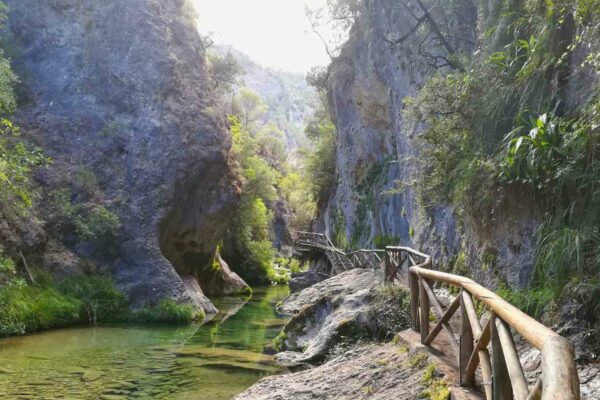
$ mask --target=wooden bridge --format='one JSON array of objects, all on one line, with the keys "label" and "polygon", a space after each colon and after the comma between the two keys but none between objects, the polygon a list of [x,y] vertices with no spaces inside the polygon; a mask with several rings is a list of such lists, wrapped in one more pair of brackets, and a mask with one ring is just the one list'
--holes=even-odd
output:
[{"label": "wooden bridge", "polygon": [[[510,304],[494,293],[468,278],[432,270],[432,257],[407,247],[390,246],[383,250],[362,250],[347,254],[336,248],[325,235],[302,232],[296,244],[310,248],[318,248],[326,252],[330,262],[334,257],[337,271],[367,265],[374,268],[384,264],[386,284],[404,283],[409,286],[411,301],[411,328],[420,334],[421,344],[431,346],[444,330],[457,357],[459,382],[461,386],[482,388],[486,400],[580,400],[579,378],[574,360],[573,348],[567,340]],[[512,333],[520,336],[541,352],[541,375],[535,384],[530,387],[527,382]],[[437,284],[456,288],[459,292],[445,309],[439,301],[433,288]],[[458,330],[449,322],[458,311]],[[429,321],[432,313],[435,321]]]},{"label": "wooden bridge", "polygon": [[355,268],[370,268],[374,269],[382,266],[384,261],[383,256],[386,250],[360,250],[347,253],[337,248],[332,242],[327,235],[319,233],[307,232],[297,232],[297,238],[295,242],[296,249],[300,251],[311,251],[316,250],[325,254],[331,266],[331,275],[335,275],[342,272]]}]

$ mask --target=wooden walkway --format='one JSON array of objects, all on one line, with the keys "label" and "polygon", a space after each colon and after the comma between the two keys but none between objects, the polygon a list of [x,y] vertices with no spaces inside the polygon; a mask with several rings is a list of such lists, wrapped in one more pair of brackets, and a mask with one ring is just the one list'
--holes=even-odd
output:
[{"label": "wooden walkway", "polygon": [[[358,267],[376,268],[383,264],[385,268],[385,282],[390,285],[402,280],[408,283],[411,300],[411,328],[420,338],[420,343],[432,351],[441,352],[440,357],[452,357],[456,359],[455,369],[458,385],[465,388],[479,388],[486,400],[580,400],[579,378],[574,360],[574,350],[567,340],[510,304],[494,293],[468,278],[433,270],[430,256],[407,247],[390,246],[383,250],[361,250],[347,254],[336,248],[325,234],[301,232],[295,244],[301,248],[324,251],[332,265],[332,274]],[[542,374],[536,383],[530,387],[525,377],[513,336],[519,335],[534,347],[540,350]],[[434,290],[436,284],[457,288],[457,296],[445,307],[439,301]],[[450,320],[457,312],[459,324],[451,324]],[[439,347],[439,341],[445,342]]]},{"label": "wooden walkway", "polygon": [[298,251],[315,251],[322,252],[327,258],[331,266],[331,276],[336,275],[342,272],[355,268],[369,268],[374,269],[383,266],[384,261],[383,256],[386,250],[360,250],[349,253],[346,253],[335,246],[327,235],[310,232],[297,232],[298,237],[295,242],[295,246]]}]

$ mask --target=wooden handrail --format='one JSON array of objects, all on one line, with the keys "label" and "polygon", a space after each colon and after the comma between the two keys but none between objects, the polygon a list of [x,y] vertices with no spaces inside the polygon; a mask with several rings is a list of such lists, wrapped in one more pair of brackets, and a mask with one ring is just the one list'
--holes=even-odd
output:
[{"label": "wooden handrail", "polygon": [[347,253],[337,248],[326,234],[313,232],[298,231],[295,243],[303,247],[315,248],[325,253],[332,266],[332,275],[352,268],[379,268],[382,263],[382,257],[379,255],[384,255],[385,250],[379,249],[363,249]]},{"label": "wooden handrail", "polygon": [[[468,278],[430,269],[432,264],[431,256],[406,247],[386,246],[386,282],[393,283],[398,277],[398,272],[409,259],[408,280],[411,293],[411,327],[421,334],[422,344],[429,345],[442,330],[448,332],[452,345],[456,346],[456,337],[449,323],[451,317],[460,308],[461,323],[458,356],[459,360],[460,384],[468,387],[475,383],[475,371],[480,365],[487,400],[526,400],[530,399],[553,400],[580,400],[579,381],[572,346],[567,340],[507,302],[496,294]],[[533,388],[528,388],[512,335],[511,327],[533,346],[541,351],[542,361],[542,376]],[[433,282],[445,283],[460,288],[460,294],[446,310],[442,308],[433,291]],[[491,311],[491,316],[483,329],[472,298],[478,300]],[[430,332],[429,317],[432,306],[439,320]],[[413,256],[420,258],[418,265]]]}]

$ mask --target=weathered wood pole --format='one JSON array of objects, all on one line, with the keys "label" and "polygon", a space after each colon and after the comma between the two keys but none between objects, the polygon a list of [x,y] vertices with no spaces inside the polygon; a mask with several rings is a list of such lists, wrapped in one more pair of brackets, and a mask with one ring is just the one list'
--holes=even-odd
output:
[{"label": "weathered wood pole", "polygon": [[419,319],[419,286],[418,275],[409,271],[409,283],[411,295],[411,327],[414,331],[418,332],[420,328]]},{"label": "weathered wood pole", "polygon": [[460,297],[461,307],[460,305],[461,315],[461,327],[460,344],[459,361],[460,385],[465,386],[473,386],[475,382],[475,378],[474,374],[466,374],[467,366],[470,358],[474,350],[474,340],[473,333],[469,319],[469,314],[467,311],[463,294],[463,289],[461,289]]},{"label": "weathered wood pole", "polygon": [[420,323],[421,343],[424,344],[429,334],[429,321],[430,307],[429,298],[423,283],[424,278],[419,277],[419,301]]},{"label": "weathered wood pole", "polygon": [[514,342],[510,329],[506,325],[501,319],[496,318],[494,322],[502,348],[514,395],[516,400],[526,400],[529,393],[529,391],[526,380]]},{"label": "weathered wood pole", "polygon": [[491,331],[492,351],[493,388],[493,400],[513,400],[513,395],[512,388],[501,344],[495,322],[496,317],[495,313],[492,313],[490,327]]},{"label": "weathered wood pole", "polygon": [[574,360],[574,354],[573,348],[566,338],[558,336],[547,339],[542,349],[542,365],[543,383],[541,400],[576,400],[580,399],[580,394],[579,379],[574,362],[565,362],[565,360]]}]

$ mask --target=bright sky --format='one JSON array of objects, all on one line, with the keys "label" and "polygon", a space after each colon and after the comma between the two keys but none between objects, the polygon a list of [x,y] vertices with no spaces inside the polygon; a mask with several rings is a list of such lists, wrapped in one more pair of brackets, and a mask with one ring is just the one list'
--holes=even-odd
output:
[{"label": "bright sky", "polygon": [[246,54],[255,61],[264,66],[289,71],[306,73],[311,67],[318,65],[327,65],[329,60],[323,44],[316,35],[312,33],[304,12],[305,3],[314,8],[324,6],[327,0],[194,0],[199,17],[199,28],[202,34],[212,33],[213,40],[218,44],[230,45]]}]

